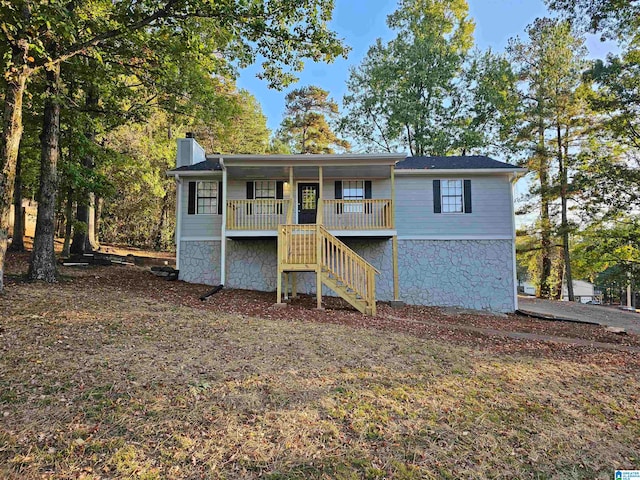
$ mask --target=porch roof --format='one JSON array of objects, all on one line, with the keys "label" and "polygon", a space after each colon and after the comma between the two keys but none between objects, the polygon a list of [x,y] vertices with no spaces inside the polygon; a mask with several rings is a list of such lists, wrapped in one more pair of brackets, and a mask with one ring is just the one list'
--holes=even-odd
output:
[{"label": "porch roof", "polygon": [[207,155],[206,160],[192,165],[184,166],[168,171],[169,175],[194,175],[226,170],[231,178],[262,179],[275,179],[279,178],[288,179],[290,166],[294,169],[294,177],[308,179],[318,178],[318,167],[323,166],[323,174],[325,178],[388,178],[390,174],[390,167],[404,159],[407,155],[382,153],[383,154],[338,154],[248,155],[244,154],[228,155],[219,154]]}]

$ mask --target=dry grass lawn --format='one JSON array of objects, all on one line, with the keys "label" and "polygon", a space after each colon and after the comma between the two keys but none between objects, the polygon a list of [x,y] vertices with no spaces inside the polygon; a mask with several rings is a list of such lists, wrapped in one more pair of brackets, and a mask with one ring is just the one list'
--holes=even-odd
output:
[{"label": "dry grass lawn", "polygon": [[[12,279],[0,301],[0,478],[190,478],[338,478],[399,479],[446,478],[573,479],[612,478],[614,468],[640,468],[640,354],[575,347],[565,356],[551,343],[537,355],[532,354],[525,341],[503,340],[512,346],[507,354],[482,342],[445,340],[429,331],[414,333],[305,319],[304,310],[291,310],[290,318],[252,317],[144,295],[144,289],[119,288],[101,278],[117,276],[118,266],[87,271],[65,270],[66,277],[57,285],[29,284]],[[160,289],[171,286],[136,268],[138,283]]]}]

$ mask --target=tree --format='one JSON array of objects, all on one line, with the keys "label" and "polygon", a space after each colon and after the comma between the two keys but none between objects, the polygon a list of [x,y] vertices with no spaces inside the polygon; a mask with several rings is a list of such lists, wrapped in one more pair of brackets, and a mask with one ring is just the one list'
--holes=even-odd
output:
[{"label": "tree", "polygon": [[398,35],[387,43],[379,39],[369,50],[361,65],[351,70],[344,102],[347,113],[341,123],[341,130],[366,145],[390,151],[406,148],[413,155],[443,155],[455,153],[462,154],[485,148],[497,138],[503,110],[510,105],[514,97],[514,80],[508,63],[501,57],[490,52],[472,52],[474,23],[468,18],[468,6],[465,0],[403,0],[398,10],[388,17],[387,23]]},{"label": "tree", "polygon": [[106,161],[97,162],[97,168],[102,175],[110,179],[115,194],[105,195],[101,228],[101,237],[106,242],[131,245],[139,247],[160,249],[170,247],[175,220],[172,214],[175,204],[175,195],[174,180],[166,176],[165,172],[169,169],[175,167],[175,135],[184,135],[187,126],[177,124],[172,116],[162,111],[156,111],[144,122],[130,122],[107,133],[101,140],[107,150]]},{"label": "tree", "polygon": [[338,113],[338,105],[334,100],[329,98],[329,92],[315,86],[310,86],[293,90],[287,94],[286,99],[285,118],[282,123],[277,136],[284,143],[288,144],[293,152],[300,153],[334,153],[336,148],[347,150],[351,147],[348,142],[338,137],[334,132],[327,121],[327,117],[331,120],[336,120]]},{"label": "tree", "polygon": [[[554,225],[551,208],[554,200],[559,197],[561,202],[560,234],[563,240],[564,268],[570,298],[572,295],[571,269],[569,243],[571,228],[568,216],[568,203],[570,195],[569,176],[571,149],[576,147],[576,127],[584,116],[580,95],[581,73],[585,66],[586,52],[583,39],[575,35],[568,22],[546,19],[538,19],[527,29],[528,39],[527,43],[517,39],[510,42],[509,49],[512,60],[517,67],[521,85],[520,120],[514,126],[514,136],[527,157],[527,166],[537,176],[538,185],[534,186],[531,193],[539,199],[540,218],[539,222],[541,246],[540,296],[546,298],[551,295],[550,279],[552,271],[552,238]],[[552,175],[557,171],[557,179]]]},{"label": "tree", "polygon": [[269,140],[270,132],[266,123],[266,118],[257,99],[246,90],[226,92],[222,98],[226,101],[225,114],[209,119],[198,119],[194,130],[197,140],[210,152],[247,154],[261,154],[266,153],[269,147]]},{"label": "tree", "polygon": [[[60,89],[59,78],[60,64],[74,56],[136,38],[148,27],[153,26],[155,30],[166,27],[181,35],[189,35],[188,46],[204,56],[219,56],[245,65],[254,61],[259,53],[265,58],[262,76],[275,86],[283,86],[293,80],[293,73],[285,72],[283,66],[302,69],[301,58],[328,61],[345,52],[344,46],[326,26],[331,17],[332,5],[331,0],[266,0],[254,2],[212,2],[165,0],[111,2],[106,0],[79,3],[62,0],[35,3],[25,0],[0,2],[0,15],[3,20],[0,31],[11,58],[4,71],[6,82],[5,107],[0,154],[2,169],[0,177],[0,266],[4,265],[8,228],[8,210],[12,200],[16,161],[22,132],[22,103],[27,81],[35,73],[46,68],[49,90],[55,93]],[[57,135],[57,108],[53,99],[48,111],[44,140],[48,143],[43,149],[43,171],[49,178],[42,177],[45,184],[55,185],[57,140],[45,137]],[[53,272],[36,275],[52,279]],[[52,260],[46,251],[39,258]],[[210,37],[215,37],[215,49],[211,48]],[[41,265],[31,271],[42,271],[45,265]],[[44,208],[42,215],[48,214],[52,209]],[[48,234],[48,229],[43,227],[39,231]],[[53,223],[43,219],[41,224]],[[0,274],[0,292],[3,286]],[[109,54],[108,47],[102,53]]]},{"label": "tree", "polygon": [[572,19],[587,26],[593,32],[603,32],[605,38],[627,39],[636,44],[640,41],[640,3],[636,0],[546,0],[547,5],[552,9],[563,13]]}]

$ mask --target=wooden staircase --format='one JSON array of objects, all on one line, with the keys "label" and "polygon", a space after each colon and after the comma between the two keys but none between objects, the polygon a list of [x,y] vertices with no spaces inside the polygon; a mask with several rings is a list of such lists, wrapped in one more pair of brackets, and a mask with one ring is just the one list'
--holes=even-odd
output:
[{"label": "wooden staircase", "polygon": [[281,278],[283,273],[302,271],[316,271],[317,277],[318,305],[320,305],[322,285],[325,285],[362,313],[369,315],[376,315],[375,286],[375,274],[380,272],[321,225],[280,225],[278,232],[278,303],[281,303]]}]

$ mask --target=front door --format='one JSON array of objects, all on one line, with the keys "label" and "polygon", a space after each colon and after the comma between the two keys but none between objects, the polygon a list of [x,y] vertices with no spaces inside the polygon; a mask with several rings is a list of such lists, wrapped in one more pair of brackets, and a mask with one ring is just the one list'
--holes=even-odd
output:
[{"label": "front door", "polygon": [[319,193],[319,183],[298,183],[298,224],[312,224],[316,223],[317,209]]}]

